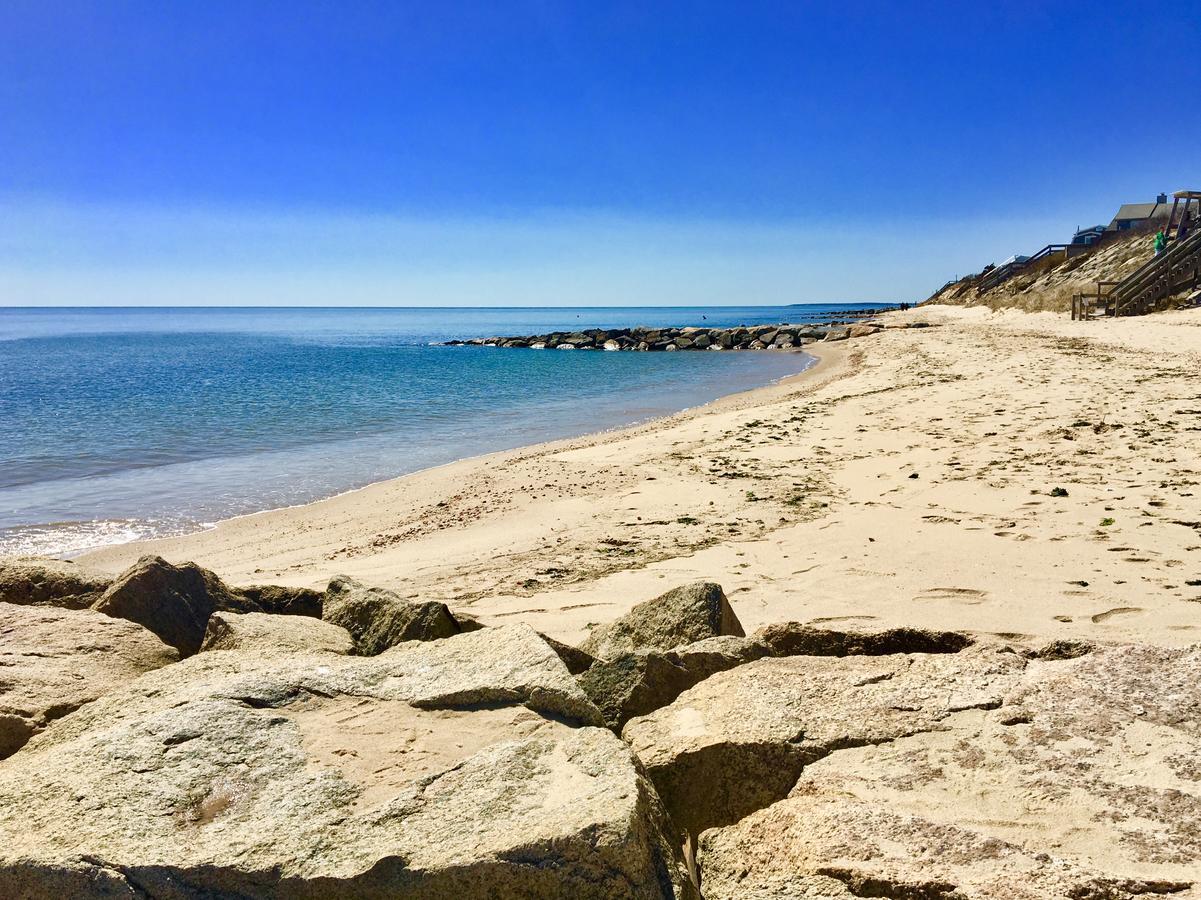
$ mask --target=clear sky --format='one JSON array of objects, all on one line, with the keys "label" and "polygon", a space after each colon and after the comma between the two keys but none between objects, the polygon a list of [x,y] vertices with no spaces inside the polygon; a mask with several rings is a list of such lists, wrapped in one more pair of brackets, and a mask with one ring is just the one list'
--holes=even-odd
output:
[{"label": "clear sky", "polygon": [[1200,0],[1148,3],[578,2],[254,2],[0,0],[0,304],[308,304],[399,305],[772,304],[835,300],[919,300],[951,277],[1070,236],[1076,226],[1107,222],[1118,205],[1201,183]]}]

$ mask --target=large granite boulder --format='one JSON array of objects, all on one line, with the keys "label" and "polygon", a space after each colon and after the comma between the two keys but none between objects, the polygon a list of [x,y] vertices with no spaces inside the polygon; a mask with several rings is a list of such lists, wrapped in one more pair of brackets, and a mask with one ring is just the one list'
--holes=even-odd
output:
[{"label": "large granite boulder", "polygon": [[668,650],[675,647],[722,635],[744,636],[744,631],[719,584],[706,582],[695,582],[674,589],[634,607],[629,613],[610,623],[597,627],[580,648],[595,657],[608,659],[623,653],[639,650]]},{"label": "large granite boulder", "polygon": [[89,610],[73,610],[0,603],[0,759],[12,755],[45,726],[148,672],[178,660],[178,653],[144,628],[122,619],[113,619]]},{"label": "large granite boulder", "polygon": [[243,652],[205,653],[144,677],[123,692],[92,704],[43,734],[0,770],[0,895],[9,898],[132,896],[140,897],[391,898],[696,898],[661,805],[627,746],[607,730],[584,724],[600,718],[550,647],[526,626],[506,626],[392,649],[373,658]]},{"label": "large granite boulder", "polygon": [[95,603],[92,609],[113,617],[127,619],[145,627],[186,656],[198,651],[204,638],[209,616],[215,611],[255,612],[261,609],[235,590],[228,587],[213,573],[193,563],[175,566],[156,556],[145,556],[118,577]]},{"label": "large granite boulder", "polygon": [[53,606],[71,609],[85,609],[95,603],[113,581],[113,576],[88,569],[70,561],[32,557],[0,562],[0,602],[22,605],[36,605]]},{"label": "large granite boulder", "polygon": [[999,708],[968,709],[945,718],[936,729],[916,732],[887,743],[845,746],[807,767],[788,797],[733,824],[703,833],[700,842],[700,863],[706,900],[798,897],[849,898],[864,896],[1043,900],[1201,896],[1201,665],[1201,646],[1175,650],[1127,645],[1065,660],[1030,662]]},{"label": "large granite boulder", "polygon": [[276,615],[261,613],[234,613],[218,611],[210,615],[201,651],[224,650],[270,650],[304,652],[323,652],[347,655],[354,652],[354,643],[346,629],[311,617],[298,615]]},{"label": "large granite boulder", "polygon": [[323,600],[323,620],[347,629],[354,640],[358,654],[371,657],[401,642],[437,640],[461,633],[461,628],[447,606],[436,602],[411,603],[389,590],[364,585],[348,577],[339,576],[331,580]]},{"label": "large granite boulder", "polygon": [[1026,660],[1013,652],[968,650],[958,654],[765,658],[714,675],[681,694],[672,704],[628,722],[622,733],[648,770],[677,825],[694,836],[712,826],[730,824],[752,812],[787,796],[804,768],[838,748],[881,743],[940,727],[949,716],[961,710],[997,705],[1020,676]]},{"label": "large granite boulder", "polygon": [[831,629],[791,622],[762,627],[749,638],[730,635],[714,637],[668,650],[635,650],[596,662],[579,676],[580,685],[606,716],[607,725],[619,731],[630,718],[647,714],[672,702],[683,691],[718,672],[725,671],[763,657],[805,655],[820,656],[883,655],[901,653],[955,653],[973,644],[972,638],[960,633],[904,628],[855,630]]}]

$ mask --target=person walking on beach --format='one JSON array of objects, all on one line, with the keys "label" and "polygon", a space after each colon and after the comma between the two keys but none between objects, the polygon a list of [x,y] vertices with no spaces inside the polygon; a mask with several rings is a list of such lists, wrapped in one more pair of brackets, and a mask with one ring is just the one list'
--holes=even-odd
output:
[{"label": "person walking on beach", "polygon": [[1154,240],[1154,247],[1155,255],[1158,256],[1162,254],[1166,247],[1167,239],[1162,227],[1156,234]]}]

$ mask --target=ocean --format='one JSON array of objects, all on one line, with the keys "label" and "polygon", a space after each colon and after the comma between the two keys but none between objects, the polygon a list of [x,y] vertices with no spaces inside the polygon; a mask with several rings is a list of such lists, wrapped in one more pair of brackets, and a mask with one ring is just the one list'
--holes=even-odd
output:
[{"label": "ocean", "polygon": [[872,304],[824,304],[797,307],[482,309],[77,308],[65,309],[0,308],[0,557],[21,554],[71,555],[111,543],[190,532],[235,515],[309,502],[367,484],[478,454],[625,425],[678,411],[796,373],[813,361],[808,355],[783,353],[565,353],[473,347],[440,347],[437,341],[599,327],[762,324],[821,320]]}]

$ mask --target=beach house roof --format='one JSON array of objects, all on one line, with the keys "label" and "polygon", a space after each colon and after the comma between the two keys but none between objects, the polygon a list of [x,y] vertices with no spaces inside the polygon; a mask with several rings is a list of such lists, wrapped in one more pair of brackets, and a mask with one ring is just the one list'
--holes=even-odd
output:
[{"label": "beach house roof", "polygon": [[1167,202],[1166,195],[1160,195],[1160,199],[1156,202],[1146,203],[1128,203],[1121,206],[1106,230],[1111,231],[1124,230],[1139,222],[1168,217],[1171,211],[1171,204]]}]

